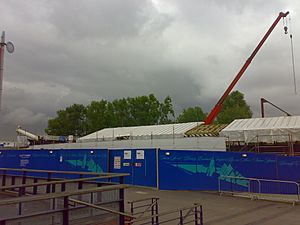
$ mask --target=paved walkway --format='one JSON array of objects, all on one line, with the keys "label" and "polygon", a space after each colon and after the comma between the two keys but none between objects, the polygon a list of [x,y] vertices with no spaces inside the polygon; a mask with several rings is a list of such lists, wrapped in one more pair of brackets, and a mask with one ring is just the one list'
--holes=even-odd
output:
[{"label": "paved walkway", "polygon": [[259,200],[253,201],[249,199],[229,196],[219,196],[218,194],[195,191],[162,191],[146,188],[137,188],[136,187],[127,189],[125,193],[126,201],[134,200],[152,197],[160,197],[160,210],[168,210],[188,206],[192,206],[193,203],[200,203],[203,205],[204,215],[204,225],[250,225],[254,224],[267,225],[300,225],[300,205],[293,206],[291,203],[281,203]]}]

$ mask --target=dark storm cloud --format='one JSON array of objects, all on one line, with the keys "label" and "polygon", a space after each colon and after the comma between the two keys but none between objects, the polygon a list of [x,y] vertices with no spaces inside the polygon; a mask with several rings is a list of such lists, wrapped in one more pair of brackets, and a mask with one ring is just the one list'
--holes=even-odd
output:
[{"label": "dark storm cloud", "polygon": [[[186,107],[198,105],[209,111],[242,65],[275,18],[279,11],[289,9],[293,12],[294,38],[299,32],[297,24],[297,11],[300,5],[294,1],[240,1],[236,0],[226,1],[216,0],[212,1],[146,0],[91,0],[85,1],[57,0],[53,1],[39,0],[22,1],[16,0],[8,1],[0,0],[1,30],[6,30],[8,39],[14,40],[16,51],[11,55],[6,54],[3,101],[0,123],[1,128],[0,137],[11,136],[18,124],[41,134],[49,118],[55,116],[56,111],[74,103],[89,104],[90,100],[111,99],[154,93],[161,100],[168,95],[172,97],[177,113]],[[291,79],[290,55],[287,37],[283,37],[281,23],[263,47],[236,88],[245,93],[246,98],[255,114],[259,114],[258,101],[259,97],[276,98],[277,102],[296,114],[300,111],[294,102],[300,100],[292,92],[293,84]],[[299,52],[296,45],[295,56]]]}]

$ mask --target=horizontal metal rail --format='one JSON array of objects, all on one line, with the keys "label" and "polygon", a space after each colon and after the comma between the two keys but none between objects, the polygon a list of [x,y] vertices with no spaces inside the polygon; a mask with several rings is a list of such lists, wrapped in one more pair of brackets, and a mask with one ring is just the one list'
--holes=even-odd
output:
[{"label": "horizontal metal rail", "polygon": [[55,198],[66,197],[70,196],[77,195],[87,194],[93,192],[101,192],[113,190],[117,190],[124,189],[129,187],[129,185],[124,184],[121,184],[117,185],[111,185],[100,187],[85,189],[83,189],[75,191],[70,191],[55,193],[44,194],[27,196],[18,197],[14,198],[4,199],[0,201],[0,206],[2,205],[15,204],[29,202],[46,200]]},{"label": "horizontal metal rail", "polygon": [[93,204],[82,201],[75,199],[69,198],[69,201],[82,205],[88,206],[93,208],[98,209],[109,212],[110,213],[111,213],[124,216],[134,219],[136,218],[130,214],[125,213],[110,209],[103,207]]},{"label": "horizontal metal rail", "polygon": [[25,172],[42,173],[62,174],[66,174],[83,175],[100,175],[98,174],[106,175],[113,174],[111,173],[106,173],[100,172],[102,173],[96,172],[92,172],[74,171],[64,171],[50,170],[46,170],[30,169],[26,169],[8,168],[0,168],[0,171],[12,171]]},{"label": "horizontal metal rail", "polygon": [[6,190],[18,188],[22,188],[40,186],[54,184],[62,184],[78,182],[86,181],[90,181],[100,179],[104,179],[120,177],[127,176],[130,174],[109,174],[111,175],[107,175],[101,176],[101,175],[93,177],[82,178],[72,179],[63,180],[53,181],[49,181],[37,183],[23,184],[12,185],[4,186],[0,186],[0,190]]},{"label": "horizontal metal rail", "polygon": [[[24,215],[13,216],[13,217],[0,218],[0,222],[5,221],[10,221],[24,219],[40,216],[47,215],[51,214],[58,213],[65,211],[64,207],[63,209],[57,209],[49,210],[38,212],[31,213]],[[96,205],[105,205],[115,203],[119,203],[121,200],[117,201],[108,201],[95,204]],[[89,207],[87,206],[82,205],[82,206],[73,207],[73,208],[69,210],[75,210],[80,208]],[[68,200],[71,201],[71,199]]]}]

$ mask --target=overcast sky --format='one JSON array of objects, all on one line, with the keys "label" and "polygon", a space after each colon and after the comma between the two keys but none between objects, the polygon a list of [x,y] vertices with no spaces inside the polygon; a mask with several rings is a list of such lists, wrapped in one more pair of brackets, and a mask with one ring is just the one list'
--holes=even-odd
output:
[{"label": "overcast sky", "polygon": [[[49,118],[54,117],[57,111],[75,103],[87,105],[93,100],[122,98],[130,96],[147,95],[153,92],[161,101],[166,95],[171,95],[177,114],[185,107],[200,106],[207,112],[212,108],[280,12],[289,10],[291,13],[290,22],[294,40],[296,72],[300,71],[297,63],[300,56],[299,44],[300,32],[300,2],[295,0],[253,0],[249,1],[231,0],[91,0],[80,1],[72,0],[0,0],[0,30],[6,30],[6,40],[14,42],[16,51],[12,54],[5,53],[5,65],[3,89],[2,110],[0,114],[0,139],[12,139],[16,137],[15,130],[18,125],[35,133],[43,134]],[[291,63],[290,37],[284,34],[282,20],[280,22],[235,88],[244,93],[247,101],[250,105],[255,117],[260,117],[259,98],[263,97],[280,106],[293,115],[300,115],[299,95],[295,95]],[[265,113],[270,116],[283,115],[268,106]],[[300,91],[300,74],[297,83]]]}]

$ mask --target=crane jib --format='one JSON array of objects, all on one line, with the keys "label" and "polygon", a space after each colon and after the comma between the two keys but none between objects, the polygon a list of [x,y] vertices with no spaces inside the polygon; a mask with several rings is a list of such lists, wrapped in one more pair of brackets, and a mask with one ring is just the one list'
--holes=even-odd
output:
[{"label": "crane jib", "polygon": [[280,20],[280,19],[285,17],[290,13],[288,12],[284,13],[280,12],[278,16],[273,23],[261,40],[245,63],[233,80],[224,93],[205,120],[203,123],[207,125],[212,123],[220,111],[225,100],[235,85],[244,73],[257,53],[265,42],[269,36]]}]

